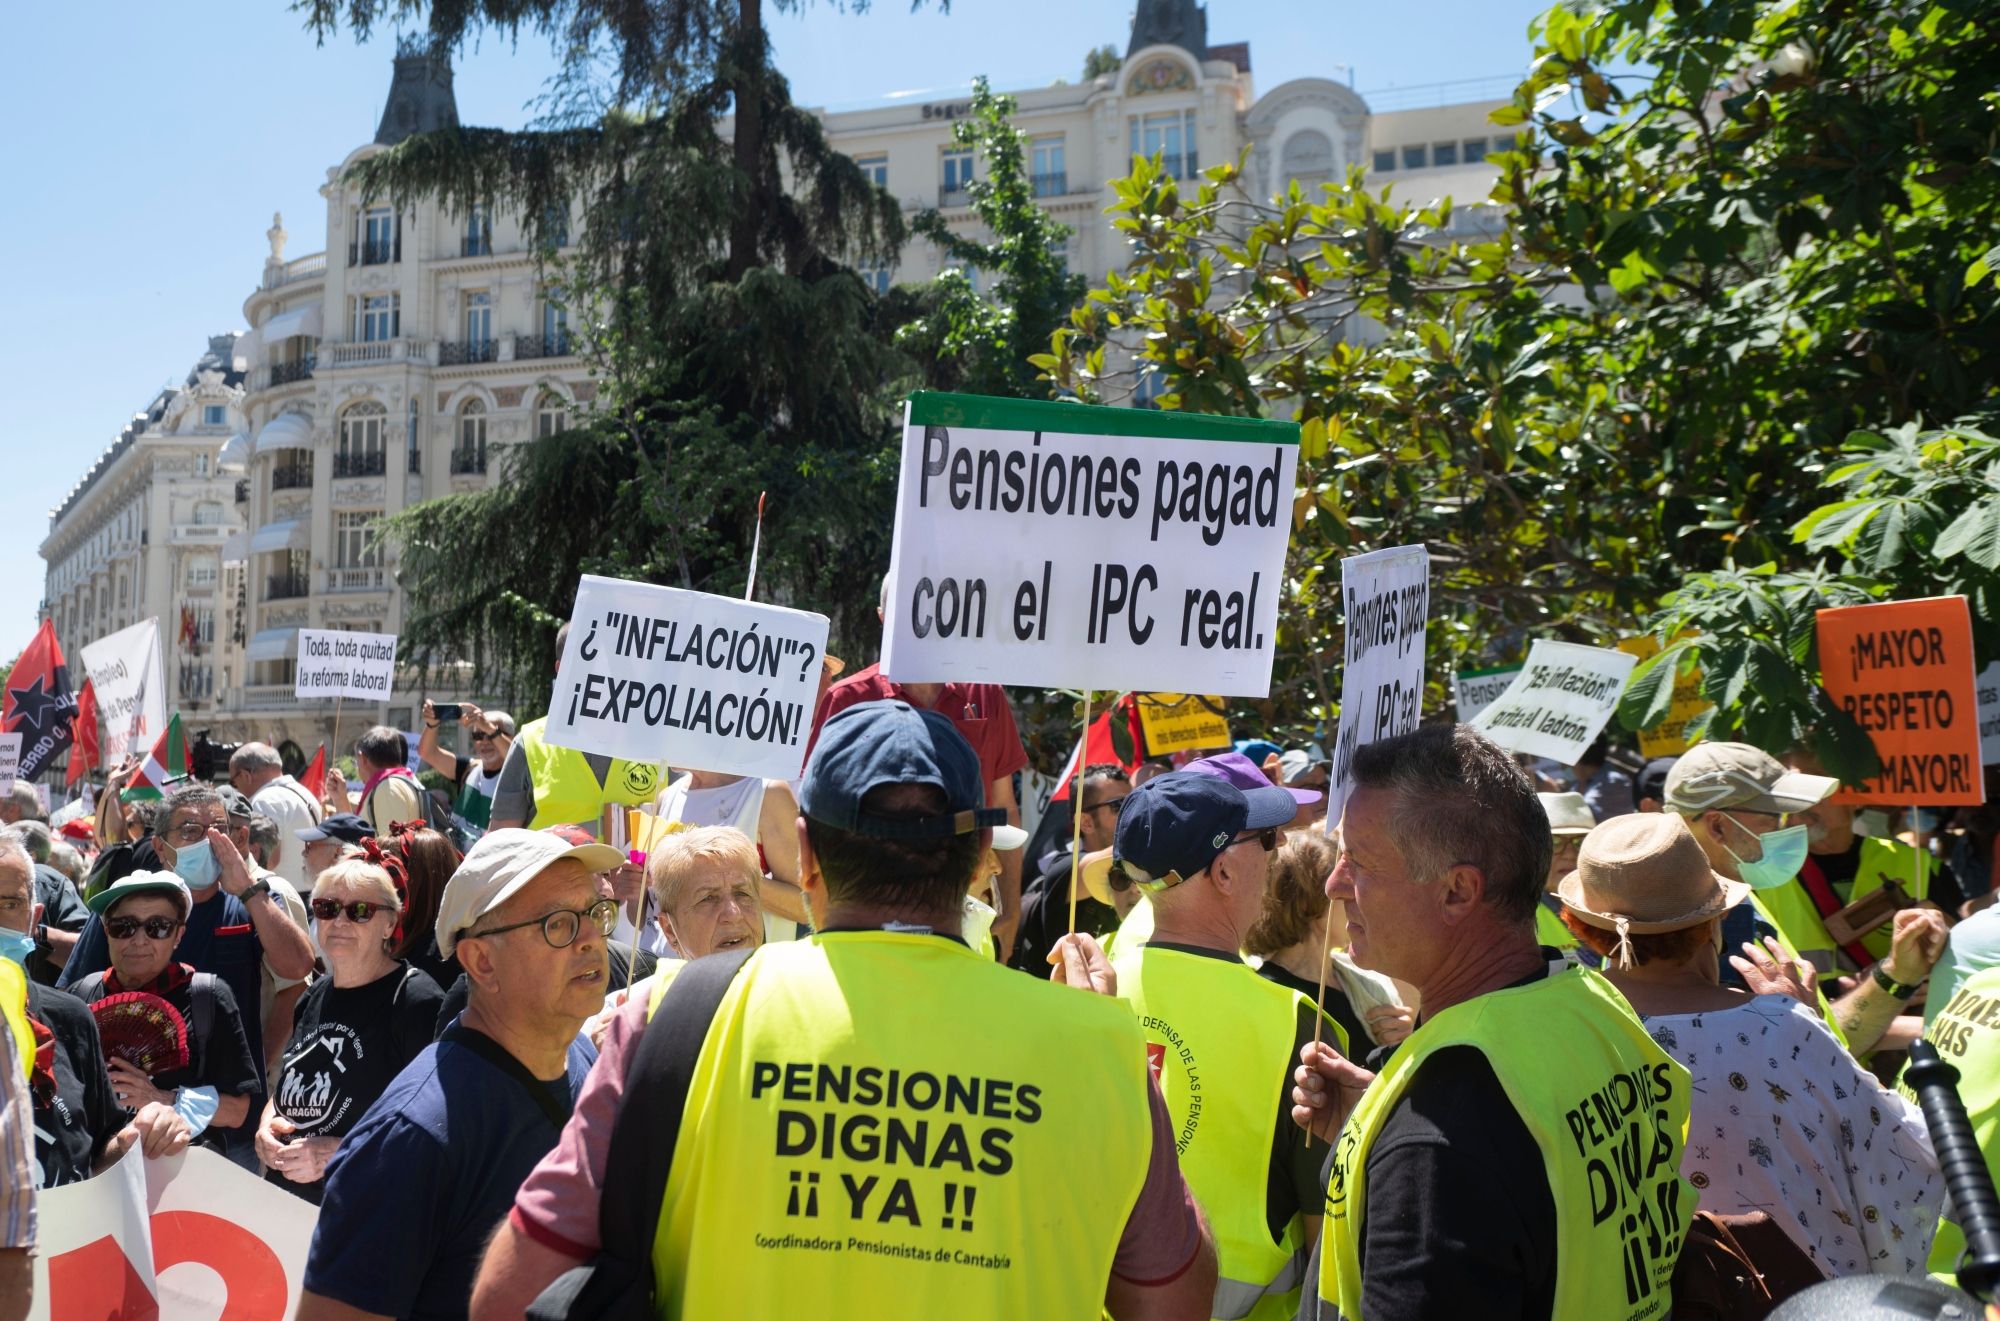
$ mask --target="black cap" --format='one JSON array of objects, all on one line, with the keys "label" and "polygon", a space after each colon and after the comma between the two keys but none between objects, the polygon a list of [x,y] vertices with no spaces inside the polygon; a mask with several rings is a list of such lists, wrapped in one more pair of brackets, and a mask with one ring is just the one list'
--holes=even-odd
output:
[{"label": "black cap", "polygon": [[373,838],[376,833],[372,825],[360,816],[349,813],[341,813],[328,816],[316,826],[296,830],[295,834],[301,841],[309,843],[324,839],[331,838],[350,844],[358,844],[365,838]]},{"label": "black cap", "polygon": [[1274,786],[1245,790],[1212,775],[1183,771],[1156,777],[1134,789],[1121,806],[1116,832],[1115,855],[1155,882],[1141,887],[1156,890],[1176,885],[1206,869],[1242,832],[1269,829],[1291,824],[1298,806],[1290,793]]},{"label": "black cap", "polygon": [[[877,700],[848,707],[827,719],[805,769],[799,795],[801,812],[811,819],[850,833],[886,838],[940,838],[1007,823],[1006,809],[984,809],[985,786],[976,752],[946,717],[934,711],[919,710],[899,700]],[[874,788],[899,784],[930,785],[943,791],[948,811],[927,817],[877,816],[861,811],[862,799]]]}]

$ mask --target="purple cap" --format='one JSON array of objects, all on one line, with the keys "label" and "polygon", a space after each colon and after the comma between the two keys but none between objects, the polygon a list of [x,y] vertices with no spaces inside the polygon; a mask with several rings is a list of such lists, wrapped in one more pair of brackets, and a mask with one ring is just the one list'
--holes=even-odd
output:
[{"label": "purple cap", "polygon": [[[1219,778],[1245,791],[1272,788],[1272,782],[1254,762],[1242,753],[1228,752],[1205,757],[1188,763],[1183,770]],[[1321,791],[1285,788],[1286,792],[1300,805],[1310,805],[1321,801],[1325,797]]]}]

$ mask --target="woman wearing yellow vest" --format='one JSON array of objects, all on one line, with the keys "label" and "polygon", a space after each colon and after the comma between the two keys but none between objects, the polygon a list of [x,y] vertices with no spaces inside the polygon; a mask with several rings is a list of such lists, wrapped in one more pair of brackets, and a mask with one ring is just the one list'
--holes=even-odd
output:
[{"label": "woman wearing yellow vest", "polygon": [[1336,1144],[1317,1268],[1309,1279],[1320,1317],[1396,1321],[1452,1316],[1570,1321],[1638,1321],[1670,1315],[1669,1283],[1695,1198],[1679,1172],[1689,1109],[1688,1073],[1661,1051],[1617,992],[1594,971],[1544,959],[1533,926],[1551,851],[1547,817],[1528,778],[1509,755],[1469,728],[1438,725],[1357,748],[1343,823],[1344,850],[1328,893],[1350,905],[1350,950],[1361,965],[1415,984],[1423,1007],[1420,1025],[1374,1073],[1324,1047],[1307,1051],[1294,1093],[1294,1119]]}]

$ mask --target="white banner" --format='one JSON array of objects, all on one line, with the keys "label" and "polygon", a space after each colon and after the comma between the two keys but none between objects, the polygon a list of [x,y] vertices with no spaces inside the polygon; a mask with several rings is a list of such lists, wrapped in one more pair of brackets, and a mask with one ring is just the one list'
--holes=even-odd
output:
[{"label": "white banner", "polygon": [[1976,675],[1975,682],[1982,765],[2000,764],[2000,660],[1991,663]]},{"label": "white banner", "polygon": [[789,608],[587,574],[580,581],[570,630],[550,703],[544,738],[551,744],[637,761],[658,761],[676,767],[790,780],[799,776],[812,721],[828,630],[827,617]]},{"label": "white banner", "polygon": [[18,732],[0,733],[0,796],[11,791],[18,771],[23,735]]},{"label": "white banner", "polygon": [[1523,669],[1503,695],[1468,723],[1497,744],[1514,752],[1547,757],[1566,766],[1574,764],[1600,733],[1614,711],[1638,657],[1626,652],[1547,640],[1535,640]]},{"label": "white banner", "polygon": [[93,689],[103,727],[103,756],[105,765],[115,765],[135,749],[142,753],[151,747],[165,727],[167,714],[158,620],[152,617],[82,648],[80,654]]},{"label": "white banner", "polygon": [[1519,666],[1515,667],[1460,672],[1454,675],[1453,684],[1457,720],[1461,723],[1469,723],[1500,696],[1521,672]]},{"label": "white banner", "polygon": [[1429,562],[1425,546],[1394,547],[1341,560],[1345,637],[1342,699],[1329,786],[1326,818],[1329,829],[1339,824],[1351,783],[1353,757],[1360,746],[1415,730],[1420,722],[1424,681]]},{"label": "white banner", "polygon": [[353,697],[369,701],[387,701],[393,682],[397,635],[329,630],[299,630],[295,696],[300,698]]},{"label": "white banner", "polygon": [[906,411],[882,668],[900,682],[954,681],[1265,697],[1269,689],[1295,488],[1298,428],[1290,423],[919,393]]},{"label": "white banner", "polygon": [[32,1318],[48,1321],[88,1318],[157,1316],[162,1321],[211,1321],[218,1316],[257,1321],[279,1321],[292,1315],[302,1290],[304,1267],[317,1214],[314,1206],[245,1172],[214,1152],[196,1148],[180,1156],[147,1162],[135,1146],[114,1168],[90,1180],[41,1193]]}]

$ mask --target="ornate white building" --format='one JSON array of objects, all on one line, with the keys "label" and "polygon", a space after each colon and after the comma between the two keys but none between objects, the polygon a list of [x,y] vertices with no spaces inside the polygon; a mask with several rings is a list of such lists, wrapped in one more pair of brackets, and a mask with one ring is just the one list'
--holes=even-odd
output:
[{"label": "ornate white building", "polygon": [[[377,521],[421,499],[482,489],[494,477],[503,447],[562,429],[595,395],[583,361],[571,353],[565,311],[543,285],[535,256],[514,219],[483,207],[466,216],[426,201],[402,210],[363,196],[342,181],[348,167],[411,134],[457,122],[450,67],[410,43],[396,55],[394,79],[376,138],[326,173],[328,251],[287,260],[282,219],[273,224],[262,280],[243,305],[251,329],[236,357],[248,371],[243,407],[249,436],[246,477],[235,493],[248,532],[229,627],[244,649],[222,704],[239,719],[225,722],[217,737],[293,737],[308,750],[325,735],[329,702],[300,703],[293,697],[298,630],[309,627],[399,633],[403,610],[393,551],[376,544]],[[401,684],[388,703],[371,708],[348,701],[341,739],[377,720],[411,730],[418,696]]]},{"label": "ornate white building", "polygon": [[231,365],[234,335],[211,337],[208,350],[179,386],[163,390],[116,438],[50,516],[50,528],[39,550],[47,566],[43,613],[53,621],[76,683],[82,684],[81,647],[151,616],[160,622],[162,673],[170,702],[194,721],[212,717],[231,678],[225,653],[223,559],[226,540],[241,527],[231,465],[245,448],[242,377]]}]

